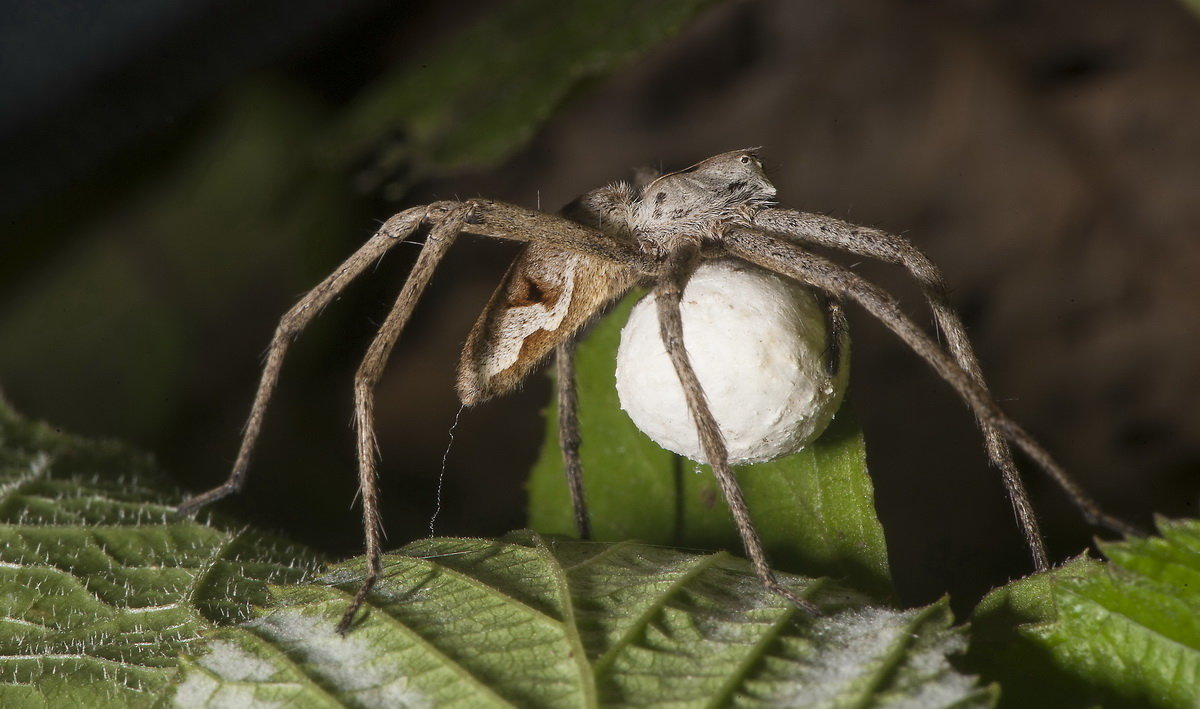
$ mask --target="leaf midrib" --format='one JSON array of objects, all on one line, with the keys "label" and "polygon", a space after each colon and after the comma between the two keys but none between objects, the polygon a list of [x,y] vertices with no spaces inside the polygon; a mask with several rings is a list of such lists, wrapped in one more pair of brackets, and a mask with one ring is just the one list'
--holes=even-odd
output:
[{"label": "leaf midrib", "polygon": [[573,598],[566,572],[541,535],[534,531],[533,535],[538,553],[542,555],[551,571],[559,596],[563,614],[563,631],[572,648],[572,658],[576,665],[583,695],[583,707],[599,707],[596,672],[589,665],[585,649],[575,616]]},{"label": "leaf midrib", "polygon": [[909,656],[908,650],[918,635],[913,631],[928,620],[934,613],[940,610],[938,605],[934,604],[922,609],[904,626],[905,632],[901,633],[884,657],[879,670],[868,680],[860,697],[852,705],[856,707],[866,707],[870,706],[879,688],[888,677],[892,675],[903,660]]}]

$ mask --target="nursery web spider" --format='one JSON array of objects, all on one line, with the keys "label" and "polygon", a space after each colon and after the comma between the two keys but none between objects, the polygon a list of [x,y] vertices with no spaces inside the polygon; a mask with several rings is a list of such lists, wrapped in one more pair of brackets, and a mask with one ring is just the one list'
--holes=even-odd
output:
[{"label": "nursery web spider", "polygon": [[[1050,566],[1036,518],[1008,446],[1011,441],[1062,487],[1089,522],[1129,534],[1131,528],[1105,513],[1030,435],[1000,410],[987,388],[962,323],[950,305],[940,272],[921,252],[901,237],[825,216],[779,208],[755,149],[722,153],[678,172],[600,187],[576,199],[557,216],[488,199],[445,201],[409,208],[390,218],[371,239],[283,316],[274,335],[235,464],[226,482],[185,502],[179,510],[186,514],[240,489],[288,346],[318,312],[385,252],[425,227],[429,233],[399,296],[363,359],[354,382],[357,452],[368,565],[366,576],[337,628],[346,631],[381,571],[381,525],[376,478],[373,396],[388,357],[443,256],[460,233],[527,242],[469,334],[459,369],[457,389],[463,404],[471,405],[512,390],[553,352],[557,358],[560,439],[579,535],[590,536],[582,484],[573,372],[574,338],[598,312],[636,286],[649,286],[656,295],[661,337],[683,389],[704,453],[727,500],[753,568],[765,587],[811,613],[815,608],[775,579],[730,464],[722,435],[684,348],[679,299],[692,271],[703,259],[737,258],[824,292],[835,323],[840,322],[840,301],[851,300],[884,323],[951,385],[976,416],[991,463],[999,469],[1036,570]],[[895,299],[849,269],[811,252],[810,246],[828,247],[904,267],[919,284],[946,340],[944,349],[902,312]]]}]

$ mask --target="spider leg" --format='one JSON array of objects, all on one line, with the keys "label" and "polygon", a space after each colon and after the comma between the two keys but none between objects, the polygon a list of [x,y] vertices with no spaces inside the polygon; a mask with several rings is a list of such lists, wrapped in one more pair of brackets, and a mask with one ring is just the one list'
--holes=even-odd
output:
[{"label": "spider leg", "polygon": [[[947,286],[939,269],[925,254],[903,237],[879,230],[852,224],[823,215],[770,208],[754,216],[754,224],[760,228],[779,236],[798,240],[803,243],[829,247],[904,267],[918,283],[934,315],[936,323],[945,335],[950,352],[963,369],[982,386],[986,386],[979,363],[960,317],[950,302]],[[996,431],[996,436],[989,436],[989,445],[993,439],[1004,445]]]},{"label": "spider leg", "polygon": [[[768,231],[817,245],[840,249],[853,254],[871,257],[906,268],[919,285],[933,314],[937,325],[945,336],[949,351],[961,368],[982,388],[987,388],[980,365],[960,317],[950,302],[945,282],[938,268],[920,250],[898,235],[852,224],[824,215],[772,209],[755,216],[755,223]],[[1048,566],[1038,522],[1005,436],[987,417],[976,415],[977,423],[983,435],[989,460],[999,469],[1015,514],[1033,554],[1035,566],[1040,571]],[[1091,511],[1087,503],[1069,491],[1073,503],[1091,519]]]},{"label": "spider leg", "polygon": [[243,486],[250,457],[261,430],[264,415],[275,388],[287,349],[294,340],[319,312],[344,290],[347,285],[394,246],[415,232],[427,217],[445,206],[436,204],[409,209],[394,215],[361,247],[330,275],[311,290],[281,318],[269,347],[263,371],[234,465],[226,481],[216,487],[184,501],[177,509],[177,514],[186,515],[239,490]]},{"label": "spider leg", "polygon": [[843,365],[843,359],[846,354],[843,350],[843,337],[849,331],[843,304],[839,299],[827,293],[821,293],[821,305],[825,320],[827,338],[827,342],[824,354],[826,374],[831,378],[836,376]]},{"label": "spider leg", "polygon": [[582,475],[582,465],[579,453],[581,439],[578,418],[578,405],[574,361],[575,343],[573,339],[559,344],[556,349],[557,381],[557,399],[559,440],[579,538],[585,540],[591,539],[591,529],[586,503]]},{"label": "spider leg", "polygon": [[464,202],[472,208],[463,229],[464,233],[503,239],[542,243],[575,253],[584,254],[608,262],[627,266],[643,274],[651,275],[658,272],[658,265],[653,258],[642,251],[633,239],[616,238],[611,234],[573,220],[490,199],[474,199]]},{"label": "spider leg", "polygon": [[[1127,534],[1137,534],[1134,528],[1105,513],[1040,445],[1000,409],[984,386],[905,315],[894,298],[852,271],[769,234],[750,230],[732,230],[726,234],[725,243],[731,254],[834,294],[852,299],[877,318],[900,337],[955,389],[979,419],[984,420],[1020,448],[1070,495],[1090,522]],[[1033,519],[1032,509],[1022,487],[1010,488],[1023,531],[1036,564],[1047,564],[1043,544]]]},{"label": "spider leg", "polygon": [[[903,237],[879,230],[850,224],[827,216],[768,209],[765,228],[797,237],[810,243],[836,248],[904,267],[918,283],[934,315],[937,325],[945,335],[950,352],[962,368],[986,391],[987,385],[965,327],[950,301],[947,287],[938,267],[922,252]],[[1005,484],[1014,500],[1014,509],[1020,517],[1014,490],[1024,490],[1005,437],[1009,437],[1043,469],[1060,471],[1052,475],[1068,494],[1070,500],[1090,523],[1128,534],[1137,532],[1133,527],[1101,511],[1097,505],[1031,437],[1010,420],[1007,432],[999,430],[990,420],[976,417],[984,434],[990,459],[1001,469]]]},{"label": "spider leg", "polygon": [[683,291],[700,255],[698,243],[686,241],[669,255],[655,288],[656,304],[662,340],[683,388],[687,404],[696,425],[703,452],[728,503],[740,536],[758,579],[770,591],[784,598],[802,610],[815,615],[820,612],[813,604],[778,582],[767,561],[761,539],[751,519],[744,496],[728,461],[727,447],[684,346],[680,301]]},{"label": "spider leg", "polygon": [[377,468],[377,447],[374,430],[374,390],[382,376],[388,358],[439,263],[462,228],[469,206],[456,206],[441,215],[431,230],[399,295],[358,368],[354,381],[355,415],[360,490],[362,494],[364,531],[366,543],[367,573],[337,627],[339,633],[344,634],[381,573],[381,548],[382,526],[378,505]]}]

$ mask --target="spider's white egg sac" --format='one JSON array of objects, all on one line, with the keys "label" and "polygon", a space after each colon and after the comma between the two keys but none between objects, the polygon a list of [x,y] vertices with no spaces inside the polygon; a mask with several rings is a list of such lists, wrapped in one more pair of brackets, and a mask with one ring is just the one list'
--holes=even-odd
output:
[{"label": "spider's white egg sac", "polygon": [[[826,318],[816,295],[807,287],[740,261],[722,260],[702,263],[688,282],[681,303],[685,348],[727,444],[731,465],[768,461],[799,451],[823,432],[840,405],[847,381],[848,340],[842,337],[842,364],[835,378],[826,374]],[[643,432],[664,448],[696,461],[706,462],[679,380],[661,339],[654,294],[638,302],[622,332],[616,367],[617,390],[621,406]]]}]

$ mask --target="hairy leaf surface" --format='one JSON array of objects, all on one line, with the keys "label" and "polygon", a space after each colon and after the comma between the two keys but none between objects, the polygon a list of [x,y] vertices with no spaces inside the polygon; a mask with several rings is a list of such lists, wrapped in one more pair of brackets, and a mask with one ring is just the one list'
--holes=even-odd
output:
[{"label": "hairy leaf surface", "polygon": [[139,706],[151,703],[174,677],[178,654],[197,643],[204,629],[249,618],[251,605],[266,603],[266,582],[289,583],[311,575],[318,561],[302,547],[250,531],[176,519],[171,508],[179,499],[154,471],[149,459],[115,444],[73,438],[22,420],[0,401],[0,706]]},{"label": "hairy leaf surface", "polygon": [[701,556],[649,545],[584,543],[519,532],[500,540],[436,539],[419,541],[386,558],[383,579],[368,601],[367,612],[344,638],[333,631],[362,574],[362,560],[345,563],[317,583],[274,589],[279,602],[247,625],[214,631],[206,651],[186,660],[175,700],[177,705],[218,707],[252,702],[310,706],[524,706],[861,706],[980,707],[993,705],[995,691],[952,669],[945,657],[966,647],[962,629],[953,629],[946,602],[908,612],[870,606],[867,596],[831,582],[784,575],[781,579],[818,605],[825,614],[814,619],[763,590],[745,561],[720,553]]},{"label": "hairy leaf surface", "polygon": [[985,598],[975,613],[970,666],[1003,683],[1005,706],[1106,707],[1200,707],[1200,521],[1159,521],[1161,536],[1100,545],[1109,563],[1078,559],[1062,568],[1008,585]]}]

